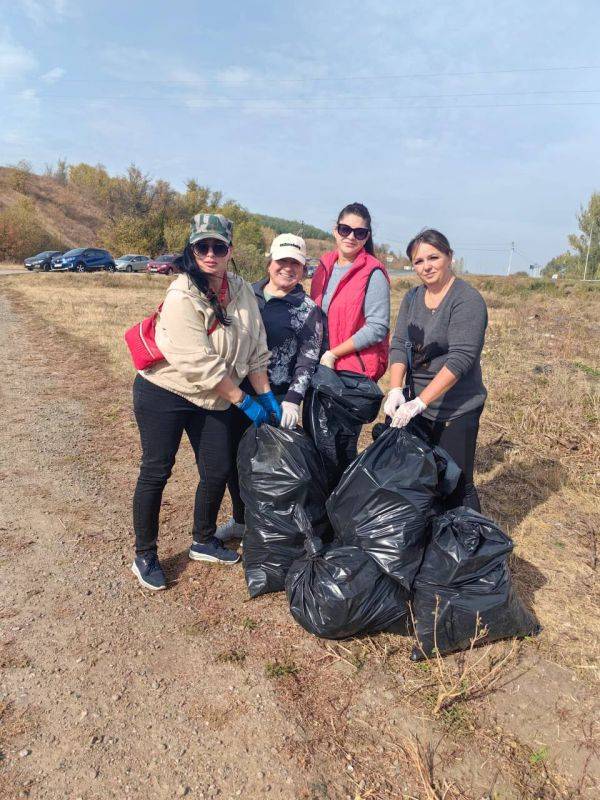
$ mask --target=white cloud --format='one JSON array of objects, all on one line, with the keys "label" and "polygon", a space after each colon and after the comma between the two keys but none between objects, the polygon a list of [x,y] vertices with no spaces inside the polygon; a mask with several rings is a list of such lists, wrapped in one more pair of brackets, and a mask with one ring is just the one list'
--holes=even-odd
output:
[{"label": "white cloud", "polygon": [[37,27],[44,27],[53,21],[57,18],[61,18],[67,15],[69,11],[68,0],[18,0],[19,4],[26,15],[33,23]]},{"label": "white cloud", "polygon": [[50,84],[54,83],[64,76],[66,71],[61,67],[55,67],[49,71],[41,76],[41,80],[45,82]]},{"label": "white cloud", "polygon": [[22,77],[36,67],[36,61],[29,51],[12,40],[7,30],[0,32],[0,80],[14,80]]},{"label": "white cloud", "polygon": [[246,83],[253,77],[251,72],[249,70],[239,67],[232,66],[224,69],[217,73],[217,78],[220,82],[231,85],[238,85]]}]

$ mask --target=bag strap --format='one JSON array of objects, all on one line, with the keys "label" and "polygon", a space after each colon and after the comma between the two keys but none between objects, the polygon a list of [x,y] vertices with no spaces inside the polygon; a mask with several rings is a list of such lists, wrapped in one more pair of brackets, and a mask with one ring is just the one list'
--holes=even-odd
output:
[{"label": "bag strap", "polygon": [[[411,400],[416,397],[416,393],[414,384],[413,369],[413,346],[411,341],[407,338],[404,343],[407,361],[407,367],[405,379],[405,386],[408,390],[408,395],[407,400]],[[408,313],[412,310],[419,286],[410,289],[408,293]]]}]

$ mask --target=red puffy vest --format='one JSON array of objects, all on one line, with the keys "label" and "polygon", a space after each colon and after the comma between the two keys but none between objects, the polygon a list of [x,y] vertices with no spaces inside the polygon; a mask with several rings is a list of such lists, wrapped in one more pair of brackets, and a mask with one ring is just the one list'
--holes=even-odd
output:
[{"label": "red puffy vest", "polygon": [[[370,276],[377,269],[382,271],[389,283],[389,277],[383,265],[363,249],[339,283],[331,300],[327,314],[327,321],[330,350],[354,335],[365,323],[364,302]],[[345,370],[363,374],[376,381],[385,373],[388,363],[389,335],[384,340],[357,352],[339,358],[335,365],[335,370]],[[337,250],[323,254],[312,279],[310,296],[321,308],[324,294],[334,266],[338,258]]]}]

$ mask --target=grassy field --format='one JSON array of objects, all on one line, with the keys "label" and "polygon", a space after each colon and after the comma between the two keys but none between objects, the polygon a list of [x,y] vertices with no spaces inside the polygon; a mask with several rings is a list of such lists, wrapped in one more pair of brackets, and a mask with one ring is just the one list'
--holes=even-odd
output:
[{"label": "grassy field", "polygon": [[[512,564],[517,588],[544,628],[539,638],[519,644],[488,648],[491,658],[506,659],[506,670],[520,662],[543,661],[548,676],[542,699],[537,693],[545,678],[532,678],[530,701],[554,708],[562,697],[561,681],[575,681],[587,698],[596,696],[600,677],[600,621],[597,584],[599,512],[600,328],[600,292],[589,285],[502,278],[469,278],[485,297],[491,317],[482,361],[489,397],[482,419],[476,477],[484,512],[495,519],[517,542]],[[506,763],[522,793],[497,794],[493,797],[555,798],[587,797],[583,778],[577,791],[550,770],[548,752],[556,756],[555,767],[560,773],[577,748],[563,754],[552,733],[540,744],[527,728],[527,707],[523,712],[522,732],[513,728],[510,743],[503,732],[507,722],[502,701],[491,709],[480,698],[494,692],[463,691],[466,685],[483,688],[497,661],[490,661],[450,680],[442,664],[410,665],[406,658],[407,650],[388,635],[342,645],[324,645],[323,652],[347,670],[343,678],[351,683],[369,668],[372,675],[385,676],[402,689],[397,702],[413,706],[419,697],[419,714],[430,720],[442,687],[457,679],[461,703],[451,703],[443,723],[467,749],[475,747],[472,737],[477,730],[478,746],[498,755],[506,749]],[[105,409],[104,424],[130,413],[129,387],[133,372],[122,336],[125,329],[160,304],[169,279],[158,276],[34,274],[2,278],[1,286],[23,312],[64,342],[65,355],[92,349],[101,383],[114,382],[114,403]],[[417,774],[423,773],[421,797],[435,800],[476,796],[443,791],[443,784],[427,779],[429,752],[407,735],[398,746]],[[272,662],[278,679],[310,667],[311,655],[288,644]],[[362,768],[366,787],[378,768],[376,755],[366,751],[356,756]],[[188,494],[194,482],[195,467],[189,458],[178,468]],[[393,315],[410,283],[410,279],[393,280]],[[371,795],[357,788],[356,798],[394,797],[380,788]],[[583,715],[581,725],[591,725],[586,742],[595,742],[594,722]],[[267,617],[284,611],[273,609],[275,600],[261,606]],[[182,518],[169,509],[167,519],[183,528]],[[305,713],[319,717],[315,699]],[[194,591],[191,584],[184,590],[187,603]],[[363,445],[369,442],[369,431],[363,432]],[[138,454],[129,455],[133,465]]]},{"label": "grassy field", "polygon": [[[559,285],[527,279],[472,278],[488,303],[490,319],[482,361],[489,397],[482,420],[476,477],[485,512],[496,519],[517,542],[517,553],[523,564],[519,576],[523,591],[530,596],[544,629],[543,646],[551,657],[577,669],[584,668],[586,678],[600,678],[600,617],[592,611],[597,554],[597,533],[600,528],[600,515],[597,502],[600,479],[599,445],[600,395],[600,292],[583,285]],[[28,277],[4,279],[40,319],[68,334],[70,340],[84,348],[91,341],[106,355],[106,365],[118,379],[133,372],[123,338],[123,330],[159,305],[170,279],[162,276],[35,274]],[[406,289],[412,285],[409,279],[394,280],[392,318]],[[365,430],[362,443],[368,444],[370,431]],[[387,389],[387,375],[381,387]]]}]

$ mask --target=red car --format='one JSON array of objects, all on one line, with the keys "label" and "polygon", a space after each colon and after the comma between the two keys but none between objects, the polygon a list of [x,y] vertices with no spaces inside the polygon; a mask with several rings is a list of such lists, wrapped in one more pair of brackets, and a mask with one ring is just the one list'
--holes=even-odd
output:
[{"label": "red car", "polygon": [[147,272],[169,275],[179,271],[173,262],[178,256],[178,254],[162,254],[153,259],[148,262],[146,269]]}]

